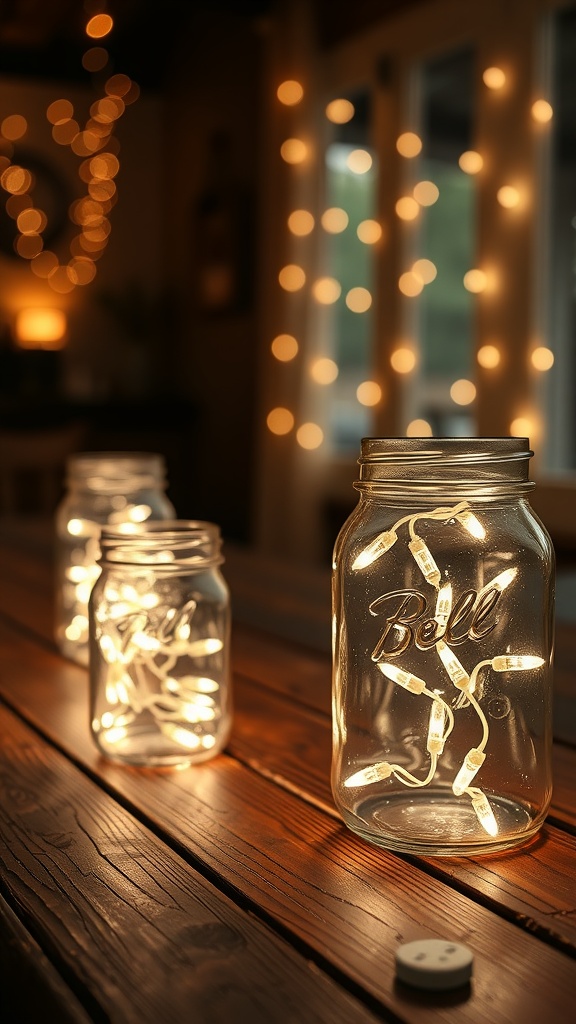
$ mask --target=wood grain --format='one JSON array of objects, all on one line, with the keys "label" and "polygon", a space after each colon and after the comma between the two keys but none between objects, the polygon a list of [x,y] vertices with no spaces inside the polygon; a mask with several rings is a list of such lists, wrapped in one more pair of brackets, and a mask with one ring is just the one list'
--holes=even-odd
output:
[{"label": "wood grain", "polygon": [[33,926],[36,937],[65,975],[74,976],[77,994],[92,1015],[122,1022],[205,1020],[298,1021],[375,1021],[375,1016],[262,924],[242,911],[52,748],[4,709],[0,709],[0,766],[2,789],[0,817],[2,876],[10,901]]},{"label": "wood grain", "polygon": [[[78,685],[86,675],[3,628],[2,632],[2,690],[28,717],[52,736],[138,815],[205,872],[238,901],[248,901],[249,906],[321,961],[406,1021],[434,1020],[437,1006],[425,1005],[394,983],[393,953],[398,943],[426,935],[470,943],[477,959],[474,987],[464,1001],[442,1006],[442,1019],[460,1024],[508,1024],[517,1018],[528,1024],[557,1016],[576,994],[575,962],[531,934],[529,921],[504,921],[505,904],[497,915],[485,907],[472,886],[467,894],[452,888],[452,867],[443,882],[421,866],[365,844],[336,820],[253,766],[226,755],[187,771],[168,774],[122,769],[99,760],[87,731],[86,692]],[[313,744],[319,717],[315,716],[306,744]],[[279,756],[274,747],[279,731],[268,736],[273,759]],[[285,699],[281,712],[285,718],[290,702]],[[241,732],[242,710],[238,711],[238,727]],[[503,886],[502,901],[509,897]]]}]

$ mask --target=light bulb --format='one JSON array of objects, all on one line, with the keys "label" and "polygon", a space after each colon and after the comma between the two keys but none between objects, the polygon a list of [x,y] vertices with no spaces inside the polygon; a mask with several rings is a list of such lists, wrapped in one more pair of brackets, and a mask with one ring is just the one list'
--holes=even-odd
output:
[{"label": "light bulb", "polygon": [[436,644],[436,648],[443,664],[453,684],[459,689],[463,690],[467,689],[470,679],[465,670],[451,649],[440,639]]},{"label": "light bulb", "polygon": [[464,510],[461,512],[457,513],[455,517],[471,535],[478,539],[484,539],[486,535],[485,529],[475,515],[471,510]]},{"label": "light bulb", "polygon": [[455,795],[460,796],[467,789],[482,765],[486,756],[483,752],[477,748],[472,748],[467,754],[461,767],[453,783],[452,788]]},{"label": "light bulb", "polygon": [[419,694],[427,687],[425,681],[414,675],[395,666],[388,663],[377,662],[380,671],[390,679],[411,692]]},{"label": "light bulb", "polygon": [[446,626],[452,607],[452,600],[453,596],[451,583],[447,582],[439,589],[434,618],[437,623],[442,627]]},{"label": "light bulb", "polygon": [[501,592],[505,589],[512,583],[516,576],[518,571],[514,566],[498,574],[492,581],[488,583],[478,592],[477,603],[478,605],[480,600],[488,591],[494,591]]},{"label": "light bulb", "polygon": [[353,571],[358,569],[365,568],[373,562],[392,547],[397,539],[397,534],[393,531],[385,531],[377,536],[356,558],[351,566]]},{"label": "light bulb", "polygon": [[429,549],[424,541],[420,537],[415,537],[408,545],[411,552],[426,580],[434,587],[438,587],[441,579],[440,571]]},{"label": "light bulb", "polygon": [[432,754],[440,755],[443,752],[444,746],[445,709],[443,704],[437,699],[433,700],[430,715],[427,742],[427,750]]},{"label": "light bulb", "polygon": [[498,835],[498,828],[496,820],[487,798],[483,792],[476,790],[472,796],[472,805],[480,823],[487,833],[493,836]]},{"label": "light bulb", "polygon": [[544,659],[536,656],[515,656],[508,655],[504,656],[498,656],[493,659],[491,663],[493,669],[499,672],[525,670],[541,667],[544,663]]},{"label": "light bulb", "polygon": [[346,788],[358,787],[363,785],[370,784],[389,778],[392,773],[392,766],[387,762],[381,762],[367,768],[360,770],[345,780],[344,784]]}]

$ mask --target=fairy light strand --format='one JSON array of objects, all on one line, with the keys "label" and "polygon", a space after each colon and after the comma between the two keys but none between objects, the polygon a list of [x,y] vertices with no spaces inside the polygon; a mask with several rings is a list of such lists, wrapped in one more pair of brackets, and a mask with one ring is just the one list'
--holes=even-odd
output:
[{"label": "fairy light strand", "polygon": [[[426,743],[430,764],[426,776],[420,779],[401,765],[384,760],[360,769],[343,782],[348,789],[385,782],[393,777],[409,788],[423,788],[433,781],[447,741],[455,725],[455,714],[470,706],[477,716],[482,732],[477,745],[469,749],[452,782],[452,791],[456,797],[468,796],[479,823],[486,833],[494,837],[498,834],[498,824],[488,798],[482,789],[471,785],[485,762],[489,740],[489,723],[480,703],[484,691],[478,677],[482,670],[501,673],[534,670],[544,665],[544,659],[535,655],[501,654],[481,660],[469,672],[445,640],[440,638],[432,646],[458,695],[453,707],[428,685],[427,681],[407,669],[384,661],[375,660],[379,671],[390,681],[418,698],[426,698],[432,700]],[[440,586],[442,574],[428,546],[416,532],[416,524],[423,519],[445,524],[452,520],[458,522],[474,539],[485,540],[486,530],[466,500],[452,507],[439,507],[433,510],[404,516],[363,547],[352,562],[352,571],[366,570],[398,542],[400,529],[408,523],[408,548],[427,582],[437,591],[434,620],[442,631],[446,629],[453,607],[453,589],[451,580],[447,580]],[[480,607],[482,599],[490,592],[498,595],[516,580],[518,569],[512,565],[499,573],[478,592],[474,607]]]}]

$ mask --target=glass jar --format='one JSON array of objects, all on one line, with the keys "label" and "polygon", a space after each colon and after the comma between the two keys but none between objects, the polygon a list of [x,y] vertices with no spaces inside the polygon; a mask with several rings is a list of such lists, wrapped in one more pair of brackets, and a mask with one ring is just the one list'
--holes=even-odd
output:
[{"label": "glass jar", "polygon": [[98,452],[73,454],[67,461],[67,492],[56,510],[56,616],[55,631],[56,641],[63,655],[83,665],[88,665],[88,600],[92,586],[100,571],[98,564],[100,531],[103,525],[114,525],[126,531],[136,531],[149,521],[173,518],[176,510],[165,494],[166,482],[164,458],[158,454],[131,452]]},{"label": "glass jar", "polygon": [[332,786],[335,802],[347,826],[370,842],[397,851],[430,855],[469,855],[513,847],[535,835],[543,822],[551,799],[551,729],[554,580],[554,555],[549,535],[528,504],[529,441],[524,438],[362,439],[357,505],[336,539],[333,568],[333,745]]},{"label": "glass jar", "polygon": [[101,536],[101,574],[94,585],[89,602],[91,719],[92,735],[102,754],[113,760],[139,766],[166,767],[196,763],[217,755],[227,741],[231,725],[229,649],[230,618],[228,589],[219,569],[222,562],[220,530],[209,522],[175,520],[148,524],[146,532],[130,535],[104,527]]}]

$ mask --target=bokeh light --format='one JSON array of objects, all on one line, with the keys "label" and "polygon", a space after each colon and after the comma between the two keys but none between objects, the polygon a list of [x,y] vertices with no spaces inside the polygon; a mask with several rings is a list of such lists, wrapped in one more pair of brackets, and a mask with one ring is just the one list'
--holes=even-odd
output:
[{"label": "bokeh light", "polygon": [[314,282],[312,289],[313,296],[319,303],[327,305],[332,304],[337,301],[341,294],[341,285],[336,279],[329,277],[323,277]]},{"label": "bokeh light", "polygon": [[382,227],[378,221],[371,219],[367,219],[360,222],[358,225],[356,233],[359,240],[365,244],[375,244],[382,238]]},{"label": "bokeh light", "polygon": [[340,233],[345,230],[349,222],[349,217],[347,213],[344,209],[337,207],[331,207],[324,211],[321,217],[321,224],[325,231],[332,234]]},{"label": "bokeh light", "polygon": [[471,150],[466,150],[460,156],[458,162],[460,167],[465,173],[473,175],[478,173],[482,170],[484,163],[483,157],[477,151]]},{"label": "bokeh light", "polygon": [[453,383],[450,389],[450,397],[457,405],[469,405],[476,399],[476,388],[473,382],[467,379],[459,379]]},{"label": "bokeh light", "polygon": [[280,150],[281,155],[285,162],[292,164],[297,164],[301,163],[306,159],[308,150],[304,141],[297,138],[289,138],[282,143]]},{"label": "bokeh light", "polygon": [[320,426],[312,422],[308,422],[301,425],[297,430],[296,437],[298,444],[303,448],[307,450],[313,450],[321,446],[324,439],[324,435]]},{"label": "bokeh light", "polygon": [[297,104],[302,100],[304,93],[301,83],[296,80],[285,80],[277,87],[277,97],[283,105],[292,106]]},{"label": "bokeh light", "polygon": [[274,357],[281,362],[288,362],[295,358],[299,349],[298,341],[292,335],[286,334],[280,334],[274,338],[271,344],[271,350]]},{"label": "bokeh light", "polygon": [[397,373],[406,374],[411,372],[416,367],[416,355],[412,349],[405,347],[400,347],[393,351],[390,357],[390,362],[392,367]]},{"label": "bokeh light", "polygon": [[482,76],[485,85],[492,90],[499,90],[505,85],[506,79],[505,71],[498,67],[492,66],[485,69]]},{"label": "bokeh light", "polygon": [[288,216],[288,228],[295,236],[305,236],[311,233],[314,227],[315,222],[314,217],[308,210],[295,210]]},{"label": "bokeh light", "polygon": [[305,285],[306,277],[304,270],[300,266],[293,264],[289,264],[282,268],[279,273],[278,278],[280,284],[283,289],[290,292],[298,291]]},{"label": "bokeh light", "polygon": [[486,369],[494,369],[501,363],[501,354],[499,349],[493,344],[487,344],[479,347],[477,354],[477,360],[480,366]]},{"label": "bokeh light", "polygon": [[435,183],[426,179],[417,183],[413,189],[413,196],[420,206],[431,206],[439,199],[439,190]]},{"label": "bokeh light", "polygon": [[365,174],[371,169],[373,162],[373,158],[367,150],[361,149],[355,149],[350,152],[346,160],[346,164],[349,170],[356,174]]},{"label": "bokeh light", "polygon": [[551,369],[554,364],[554,354],[547,346],[538,346],[531,352],[531,363],[535,369],[541,372],[545,372]]},{"label": "bokeh light", "polygon": [[352,312],[359,313],[363,313],[367,311],[372,304],[372,296],[368,289],[361,287],[354,287],[348,291],[345,301],[347,306]]},{"label": "bokeh light", "polygon": [[359,403],[367,407],[372,407],[378,405],[382,398],[382,390],[380,386],[377,382],[368,380],[361,383],[356,390],[356,396]]},{"label": "bokeh light", "polygon": [[310,375],[315,382],[322,385],[328,385],[334,382],[338,378],[339,368],[335,361],[329,358],[324,357],[314,360],[310,367]]},{"label": "bokeh light", "polygon": [[274,434],[279,435],[284,435],[290,432],[294,425],[294,416],[286,407],[276,407],[269,412],[266,422],[269,430]]},{"label": "bokeh light", "polygon": [[406,429],[406,437],[429,437],[433,436],[432,428],[429,422],[424,419],[413,419],[408,425]]},{"label": "bokeh light", "polygon": [[404,132],[396,139],[396,148],[401,155],[407,158],[412,158],[417,156],[422,150],[422,141],[418,135],[412,132]]},{"label": "bokeh light", "polygon": [[353,118],[355,111],[354,105],[347,99],[340,98],[332,101],[328,104],[325,110],[326,116],[330,121],[336,124],[343,124],[348,122]]}]

